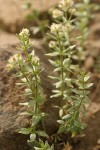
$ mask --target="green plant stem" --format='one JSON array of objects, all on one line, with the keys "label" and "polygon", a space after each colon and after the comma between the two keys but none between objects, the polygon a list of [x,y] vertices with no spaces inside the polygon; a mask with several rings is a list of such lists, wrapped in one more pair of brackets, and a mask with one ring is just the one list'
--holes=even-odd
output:
[{"label": "green plant stem", "polygon": [[[80,109],[82,105],[82,103],[85,97],[85,90],[83,89],[83,97],[80,102],[76,112],[75,114],[77,114],[77,112],[80,112]],[[84,76],[83,78],[83,87],[84,89]]]},{"label": "green plant stem", "polygon": [[[59,36],[58,38],[59,45],[60,51],[60,57],[61,71],[61,78],[62,82],[61,91],[61,95],[63,101],[64,98],[64,74],[63,76],[64,71],[63,60],[63,50],[60,40]],[[63,106],[63,102],[62,100],[62,104]]]},{"label": "green plant stem", "polygon": [[20,69],[23,75],[29,84],[30,88],[32,92],[33,97],[34,97],[33,88],[30,84],[30,82],[25,74],[22,66],[21,65],[20,63],[19,65]]},{"label": "green plant stem", "polygon": [[[31,66],[33,71],[33,73],[35,73],[35,95],[34,93],[35,97],[35,103],[36,101],[35,106],[35,114],[38,115],[36,114],[40,113],[40,111],[38,103],[38,85],[37,87],[38,81],[37,76],[34,70],[33,66],[31,61],[28,62],[32,65]],[[41,120],[44,132],[45,131],[46,132],[45,126],[43,120]],[[25,53],[28,58],[28,54],[26,50],[25,49]],[[35,67],[35,71],[37,69],[36,65]]]},{"label": "green plant stem", "polygon": [[36,16],[35,19],[35,20],[37,24],[41,31],[42,37],[46,36],[45,35],[45,33],[43,27],[42,27],[40,22]]},{"label": "green plant stem", "polygon": [[38,99],[37,101],[38,97],[38,90],[37,81],[38,83],[37,79],[37,75],[35,75],[35,103],[36,101],[35,106],[35,114],[39,113],[38,112],[39,107],[38,104]]}]

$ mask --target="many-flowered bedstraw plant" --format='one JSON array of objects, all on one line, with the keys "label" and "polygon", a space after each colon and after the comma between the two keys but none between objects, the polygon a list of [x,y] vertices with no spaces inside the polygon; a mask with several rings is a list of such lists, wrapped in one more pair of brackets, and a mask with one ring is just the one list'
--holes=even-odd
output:
[{"label": "many-flowered bedstraw plant", "polygon": [[77,2],[75,6],[77,11],[76,10],[75,15],[77,18],[75,25],[76,23],[76,27],[80,35],[79,36],[77,43],[78,44],[77,49],[78,51],[76,56],[73,57],[78,60],[80,62],[85,59],[86,55],[86,48],[87,40],[89,32],[89,23],[90,19],[94,17],[95,16],[91,13],[93,10],[97,10],[100,9],[98,5],[91,3],[91,0],[84,0]]},{"label": "many-flowered bedstraw plant", "polygon": [[52,39],[52,41],[50,41],[49,46],[52,50],[52,51],[53,52],[46,54],[52,58],[53,59],[49,59],[50,63],[54,66],[54,70],[55,76],[50,76],[50,78],[54,79],[55,82],[54,85],[56,89],[52,91],[54,94],[50,97],[60,97],[61,99],[61,106],[59,110],[59,115],[61,119],[57,121],[60,125],[58,132],[58,133],[67,132],[71,132],[73,137],[75,134],[81,132],[83,128],[84,130],[85,125],[82,121],[82,119],[83,115],[86,110],[85,105],[88,101],[88,93],[89,95],[88,88],[93,85],[92,84],[87,82],[90,77],[90,75],[85,73],[84,71],[79,71],[78,66],[73,65],[72,60],[73,53],[75,52],[76,45],[72,45],[72,39],[71,34],[74,30],[74,28],[75,20],[71,18],[75,12],[74,3],[72,0],[61,0],[59,4],[57,9],[55,9],[53,13],[53,17],[55,21],[56,22],[52,24],[50,28],[51,32],[50,36]]},{"label": "many-flowered bedstraw plant", "polygon": [[[20,42],[20,47],[17,49],[21,50],[24,55],[24,58],[21,53],[16,54],[9,59],[9,64],[7,65],[7,69],[11,69],[16,68],[17,70],[17,74],[16,74],[20,79],[20,83],[17,83],[17,85],[24,85],[25,87],[25,89],[24,94],[25,94],[28,101],[20,104],[21,105],[27,106],[29,111],[23,113],[20,115],[24,115],[31,116],[31,123],[29,128],[23,128],[19,130],[19,133],[25,134],[29,134],[30,136],[30,140],[28,140],[29,145],[32,147],[32,150],[53,150],[53,146],[50,147],[47,141],[45,142],[44,143],[41,139],[41,137],[45,137],[47,139],[49,138],[45,131],[44,126],[43,119],[45,115],[45,113],[43,112],[41,112],[41,107],[44,103],[44,98],[41,96],[44,95],[40,92],[42,91],[41,87],[41,83],[40,74],[42,70],[40,68],[40,62],[39,58],[35,55],[34,49],[31,53],[29,53],[29,49],[30,49],[32,45],[29,39],[29,30],[27,29],[23,29],[22,32],[17,35]],[[40,122],[43,126],[43,131],[42,131],[38,129],[38,125]]]},{"label": "many-flowered bedstraw plant", "polygon": [[77,8],[76,15],[78,18],[76,22],[77,29],[79,30],[79,34],[81,35],[79,39],[78,40],[78,46],[79,44],[78,49],[78,56],[77,58],[81,60],[85,58],[85,51],[84,51],[87,39],[88,33],[88,26],[89,20],[91,15],[90,14],[91,10],[90,12],[90,0],[83,0],[83,1],[76,4],[76,10]]}]

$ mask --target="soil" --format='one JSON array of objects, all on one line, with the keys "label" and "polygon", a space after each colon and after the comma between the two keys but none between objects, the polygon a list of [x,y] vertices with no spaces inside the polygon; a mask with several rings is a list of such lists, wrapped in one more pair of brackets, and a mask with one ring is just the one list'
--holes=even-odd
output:
[{"label": "soil", "polygon": [[[16,34],[11,34],[12,30],[8,30],[11,32],[7,33],[6,31],[0,31],[0,150],[27,150],[31,149],[28,146],[26,140],[27,142],[28,137],[17,133],[16,130],[21,127],[25,127],[28,126],[29,122],[29,118],[23,117],[19,115],[22,112],[27,108],[19,106],[19,102],[25,101],[24,100],[20,95],[23,90],[24,90],[23,87],[18,88],[15,84],[16,80],[13,76],[15,72],[14,71],[9,73],[6,72],[5,67],[10,56],[17,52],[16,48],[18,44],[18,41],[15,35]],[[89,31],[89,37],[87,43],[88,55],[85,61],[84,66],[87,70],[91,72],[92,81],[94,84],[91,90],[90,103],[88,109],[86,121],[87,123],[87,127],[84,132],[84,136],[82,137],[78,136],[70,143],[72,147],[73,150],[100,150],[100,70],[98,73],[96,69],[97,65],[97,60],[100,56],[100,11],[96,12],[96,17],[91,21]],[[51,89],[52,91],[52,86],[51,82],[48,77],[47,79],[47,74],[52,74],[52,67],[49,63],[45,55],[43,54],[47,53],[47,48],[43,46],[43,41],[41,40],[36,40],[34,48],[33,48],[36,52],[42,62],[42,66],[45,68],[44,71],[41,76],[42,80],[42,86],[44,90],[43,93],[48,101],[45,104],[43,109],[48,113],[50,114],[50,117],[47,117],[45,121],[46,127],[47,132],[50,134],[55,133],[58,127],[58,125],[56,122],[58,115],[58,111],[53,108],[52,106],[50,107],[51,103],[54,104],[54,101],[50,99]],[[7,27],[12,28],[16,28],[16,21],[14,21],[14,23],[9,22],[11,23],[6,22],[6,27],[4,23],[3,25],[5,29]],[[71,147],[65,146],[64,150],[71,150]],[[5,5],[6,4],[10,3],[10,5],[14,4],[14,0],[13,3],[6,1]],[[59,102],[59,100],[58,100],[55,102],[56,106]],[[7,10],[8,11],[9,11],[8,7],[5,6]],[[13,32],[16,32],[16,29],[14,29]],[[3,5],[3,1],[1,0],[0,5],[2,2]],[[61,148],[56,149],[61,150]],[[7,14],[7,12],[4,13]],[[23,22],[22,25],[23,27]],[[99,65],[100,67],[100,62]],[[67,139],[66,142],[67,144]]]}]

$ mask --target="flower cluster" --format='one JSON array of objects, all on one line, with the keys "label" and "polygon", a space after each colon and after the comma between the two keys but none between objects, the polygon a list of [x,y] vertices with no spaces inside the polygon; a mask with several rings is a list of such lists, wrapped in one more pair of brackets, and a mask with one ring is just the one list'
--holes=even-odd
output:
[{"label": "flower cluster", "polygon": [[53,34],[58,33],[62,30],[62,24],[59,24],[53,23],[50,28],[51,30],[52,35]]},{"label": "flower cluster", "polygon": [[56,42],[54,41],[50,41],[49,44],[50,49],[51,48],[55,48],[56,46]]},{"label": "flower cluster", "polygon": [[[21,103],[19,104],[25,106],[26,106],[31,109],[27,112],[24,112],[20,114],[22,115],[26,115],[31,116],[30,127],[26,128],[22,128],[18,130],[18,132],[24,134],[29,134],[30,136],[30,140],[29,138],[28,143],[32,148],[33,149],[39,149],[54,150],[54,147],[49,145],[48,141],[45,141],[45,142],[41,140],[42,138],[40,137],[44,137],[45,139],[49,138],[48,134],[45,132],[45,128],[43,120],[45,113],[41,111],[41,108],[44,103],[45,99],[42,95],[43,95],[42,90],[41,83],[40,74],[42,70],[40,68],[40,63],[39,59],[35,54],[34,49],[30,54],[28,51],[31,45],[29,38],[29,30],[27,29],[23,29],[22,32],[17,35],[20,41],[20,45],[18,49],[22,50],[24,57],[22,58],[21,54],[16,54],[9,59],[8,62],[9,64],[6,66],[10,69],[18,67],[17,68],[17,72],[16,77],[17,77],[21,80],[17,83],[15,84],[19,85],[23,85],[25,89],[24,92],[24,94],[28,100],[27,102]],[[40,123],[41,123],[43,127],[42,128],[42,132],[41,130],[37,128],[39,122]],[[35,146],[34,143],[37,143]],[[39,137],[38,139],[35,137]]]},{"label": "flower cluster", "polygon": [[11,57],[9,57],[11,58],[7,61],[12,64],[15,62],[17,62],[22,59],[22,58],[21,54],[15,54]]},{"label": "flower cluster", "polygon": [[74,3],[72,0],[61,0],[58,7],[62,10],[64,11],[68,11],[68,9],[72,7]]},{"label": "flower cluster", "polygon": [[29,30],[27,29],[22,29],[22,30],[19,34],[19,36],[24,36],[22,37],[26,36],[29,36]]},{"label": "flower cluster", "polygon": [[70,32],[73,28],[73,24],[72,26],[69,22],[65,23],[64,22],[62,23],[58,23],[60,24],[53,23],[50,28],[51,30],[51,34],[56,35],[60,36],[58,37],[63,37],[67,35],[69,31]]},{"label": "flower cluster", "polygon": [[19,49],[23,51],[24,48],[24,51],[27,51],[32,45],[29,38],[30,34],[29,35],[29,30],[27,29],[22,29],[22,30],[17,36],[20,42],[20,48]]},{"label": "flower cluster", "polygon": [[[59,115],[62,119],[57,121],[60,125],[58,132],[59,133],[66,132],[71,132],[73,137],[76,133],[81,132],[81,131],[85,126],[83,122],[82,123],[81,113],[85,107],[85,103],[89,100],[87,98],[89,93],[85,91],[93,84],[88,84],[89,75],[83,72],[84,73],[79,73],[79,66],[73,64],[72,59],[74,55],[74,53],[76,49],[76,45],[73,45],[73,37],[71,37],[72,32],[75,28],[74,29],[75,20],[72,16],[74,12],[75,14],[76,9],[75,9],[73,4],[74,4],[72,0],[62,0],[59,4],[58,9],[53,12],[53,17],[57,23],[53,23],[50,28],[51,32],[50,36],[52,39],[52,41],[50,41],[49,46],[52,50],[52,51],[53,52],[46,54],[52,58],[53,59],[49,59],[49,61],[54,67],[54,73],[57,72],[54,76],[48,76],[56,82],[54,83],[55,89],[51,92],[53,92],[51,98],[56,97],[60,97],[61,99],[61,105],[59,108]],[[77,77],[77,74],[81,74],[80,75]],[[77,37],[75,37],[75,40],[77,40]],[[78,81],[77,79],[79,77]],[[82,88],[81,90],[79,89]]]},{"label": "flower cluster", "polygon": [[11,70],[16,66],[18,66],[18,62],[21,61],[22,61],[22,57],[21,54],[14,54],[13,56],[9,58],[8,63],[6,66],[6,68],[8,71]]},{"label": "flower cluster", "polygon": [[53,12],[53,18],[59,18],[63,16],[63,12],[61,10],[57,9],[56,8]]}]

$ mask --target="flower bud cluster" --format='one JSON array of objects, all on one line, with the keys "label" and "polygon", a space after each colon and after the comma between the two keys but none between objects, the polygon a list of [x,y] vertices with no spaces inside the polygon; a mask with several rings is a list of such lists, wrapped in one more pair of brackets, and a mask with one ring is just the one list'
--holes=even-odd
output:
[{"label": "flower bud cluster", "polygon": [[62,29],[62,24],[59,24],[53,23],[50,28],[51,30],[51,34],[59,33]]},{"label": "flower bud cluster", "polygon": [[[73,28],[73,25],[70,24],[70,22],[68,22],[64,24],[62,23],[58,23],[60,24],[53,23],[50,28],[51,30],[51,34],[55,36],[58,36],[60,38],[64,38],[68,36],[69,32],[71,32]],[[49,46],[51,48],[55,48],[57,43],[55,42],[57,41],[50,41]]]},{"label": "flower bud cluster", "polygon": [[18,61],[21,61],[22,59],[22,58],[21,54],[14,54],[13,56],[9,58],[8,63],[6,66],[6,69],[9,70],[13,69],[17,64],[18,66]]},{"label": "flower bud cluster", "polygon": [[[59,38],[68,37],[69,31],[70,33],[73,28],[72,22],[69,22],[71,21],[67,18],[66,17],[65,13],[66,14],[69,12],[71,15],[75,13],[76,10],[75,9],[73,6],[74,2],[71,0],[61,0],[58,6],[58,8],[53,11],[53,18],[56,19],[57,19],[57,23],[53,23],[50,28],[51,32],[51,34],[55,36],[59,36]],[[53,44],[52,46],[50,42],[49,47],[53,48],[51,47],[53,47]]]},{"label": "flower bud cluster", "polygon": [[59,18],[63,16],[63,12],[61,10],[57,9],[56,8],[53,12],[53,18]]},{"label": "flower bud cluster", "polygon": [[54,41],[50,41],[49,43],[49,47],[52,48],[54,48],[56,46],[56,42]]},{"label": "flower bud cluster", "polygon": [[20,60],[22,60],[22,58],[21,54],[14,54],[13,56],[9,58],[8,62],[12,64],[19,61]]},{"label": "flower bud cluster", "polygon": [[19,36],[24,37],[25,36],[29,36],[29,30],[27,29],[22,29],[22,30],[19,34]]},{"label": "flower bud cluster", "polygon": [[67,23],[62,26],[62,30],[64,33],[67,32],[71,31],[73,28],[73,27],[70,23],[69,21],[68,23]]},{"label": "flower bud cluster", "polygon": [[71,0],[61,0],[58,7],[62,10],[64,11],[68,11],[68,9],[72,7],[74,4],[75,3]]}]

